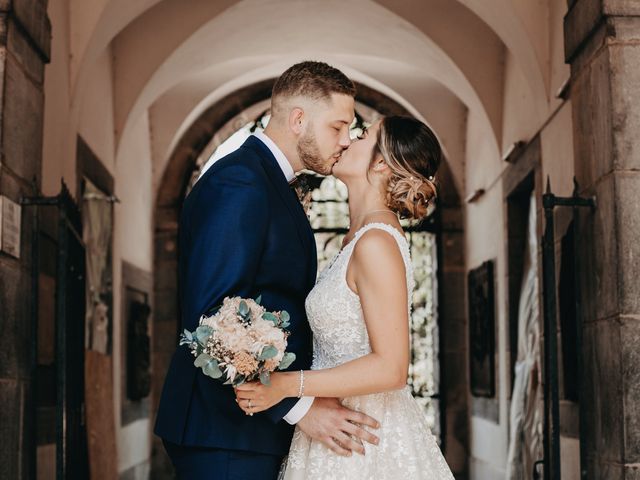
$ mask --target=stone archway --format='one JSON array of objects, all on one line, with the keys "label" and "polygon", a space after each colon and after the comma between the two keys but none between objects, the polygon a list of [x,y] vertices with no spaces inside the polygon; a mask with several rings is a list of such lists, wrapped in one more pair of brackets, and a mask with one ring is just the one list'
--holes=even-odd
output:
[{"label": "stone archway", "polygon": [[[155,412],[167,369],[178,340],[179,326],[179,314],[177,288],[177,233],[181,205],[197,160],[211,139],[225,124],[250,107],[270,98],[274,78],[247,86],[228,95],[204,111],[185,132],[174,148],[157,191],[154,216],[155,221],[154,238],[154,319],[152,345],[153,370],[152,379],[152,412]],[[439,291],[447,290],[447,295],[440,295],[439,305],[440,341],[440,367],[465,372],[466,358],[464,337],[458,334],[465,328],[465,318],[447,298],[461,298],[463,285],[458,276],[464,274],[464,257],[458,253],[454,255],[445,254],[447,250],[460,252],[464,244],[460,198],[454,184],[452,173],[446,164],[441,169],[440,179],[441,187],[438,241]],[[464,375],[442,375],[440,397],[443,404],[451,399],[451,405],[443,405],[442,436],[448,461],[457,472],[465,473],[468,450],[467,428],[466,381]],[[411,115],[405,108],[389,97],[363,84],[357,84],[358,93],[357,101],[373,108],[384,115]],[[152,478],[169,477],[172,470],[158,437],[153,440],[152,465]]]}]

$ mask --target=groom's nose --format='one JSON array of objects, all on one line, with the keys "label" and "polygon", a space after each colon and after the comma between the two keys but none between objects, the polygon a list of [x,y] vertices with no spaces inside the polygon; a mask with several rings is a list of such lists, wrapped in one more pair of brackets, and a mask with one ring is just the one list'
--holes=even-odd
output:
[{"label": "groom's nose", "polygon": [[343,129],[343,132],[340,137],[339,141],[339,145],[344,149],[348,148],[350,146],[351,142],[350,134],[348,128],[347,129]]}]

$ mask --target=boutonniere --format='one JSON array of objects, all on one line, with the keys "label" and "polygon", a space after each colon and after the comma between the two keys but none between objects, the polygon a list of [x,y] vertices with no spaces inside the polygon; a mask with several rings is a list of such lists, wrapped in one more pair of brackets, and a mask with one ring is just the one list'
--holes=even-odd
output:
[{"label": "boutonniere", "polygon": [[310,177],[314,177],[311,174],[302,173],[297,176],[294,182],[292,182],[291,186],[295,193],[306,215],[309,216],[311,206],[312,196],[312,192],[314,187],[310,181]]}]

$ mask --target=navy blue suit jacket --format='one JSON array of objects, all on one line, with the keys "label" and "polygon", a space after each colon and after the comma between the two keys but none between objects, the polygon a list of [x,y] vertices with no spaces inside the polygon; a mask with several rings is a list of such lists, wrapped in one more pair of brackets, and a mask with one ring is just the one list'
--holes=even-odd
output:
[{"label": "navy blue suit jacket", "polygon": [[[239,149],[215,163],[196,184],[184,202],[180,220],[179,239],[179,287],[182,328],[194,331],[201,315],[222,302],[226,296],[262,297],[262,305],[268,310],[286,310],[291,318],[288,350],[296,353],[296,360],[288,370],[309,369],[312,357],[312,336],[305,312],[305,299],[315,282],[317,265],[315,242],[308,219],[272,153],[258,138],[250,137]],[[294,428],[282,419],[298,400],[288,399],[262,413],[249,417],[236,405],[233,388],[206,376],[193,365],[194,358],[185,345],[177,348],[168,371],[160,401],[154,433],[178,445],[202,446],[280,455],[288,452]]]}]

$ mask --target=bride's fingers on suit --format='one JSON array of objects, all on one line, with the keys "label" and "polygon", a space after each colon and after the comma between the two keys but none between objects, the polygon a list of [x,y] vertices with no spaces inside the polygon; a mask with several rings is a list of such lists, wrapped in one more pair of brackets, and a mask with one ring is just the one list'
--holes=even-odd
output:
[{"label": "bride's fingers on suit", "polygon": [[263,406],[267,403],[268,403],[265,399],[259,396],[253,395],[249,395],[245,396],[237,397],[237,401],[242,403],[246,406],[250,400],[251,401],[251,405],[255,408],[259,406]]},{"label": "bride's fingers on suit", "polygon": [[252,399],[250,400],[255,400],[256,396],[254,392],[247,392],[239,391],[237,392],[236,393],[236,399],[239,401],[247,400]]},{"label": "bride's fingers on suit", "polygon": [[256,413],[261,412],[269,408],[266,404],[261,401],[255,400],[243,400],[240,404],[242,409],[248,412]]},{"label": "bride's fingers on suit", "polygon": [[239,385],[235,387],[236,392],[239,391],[252,391],[256,389],[259,385],[257,382],[247,382],[249,383],[244,383]]}]

